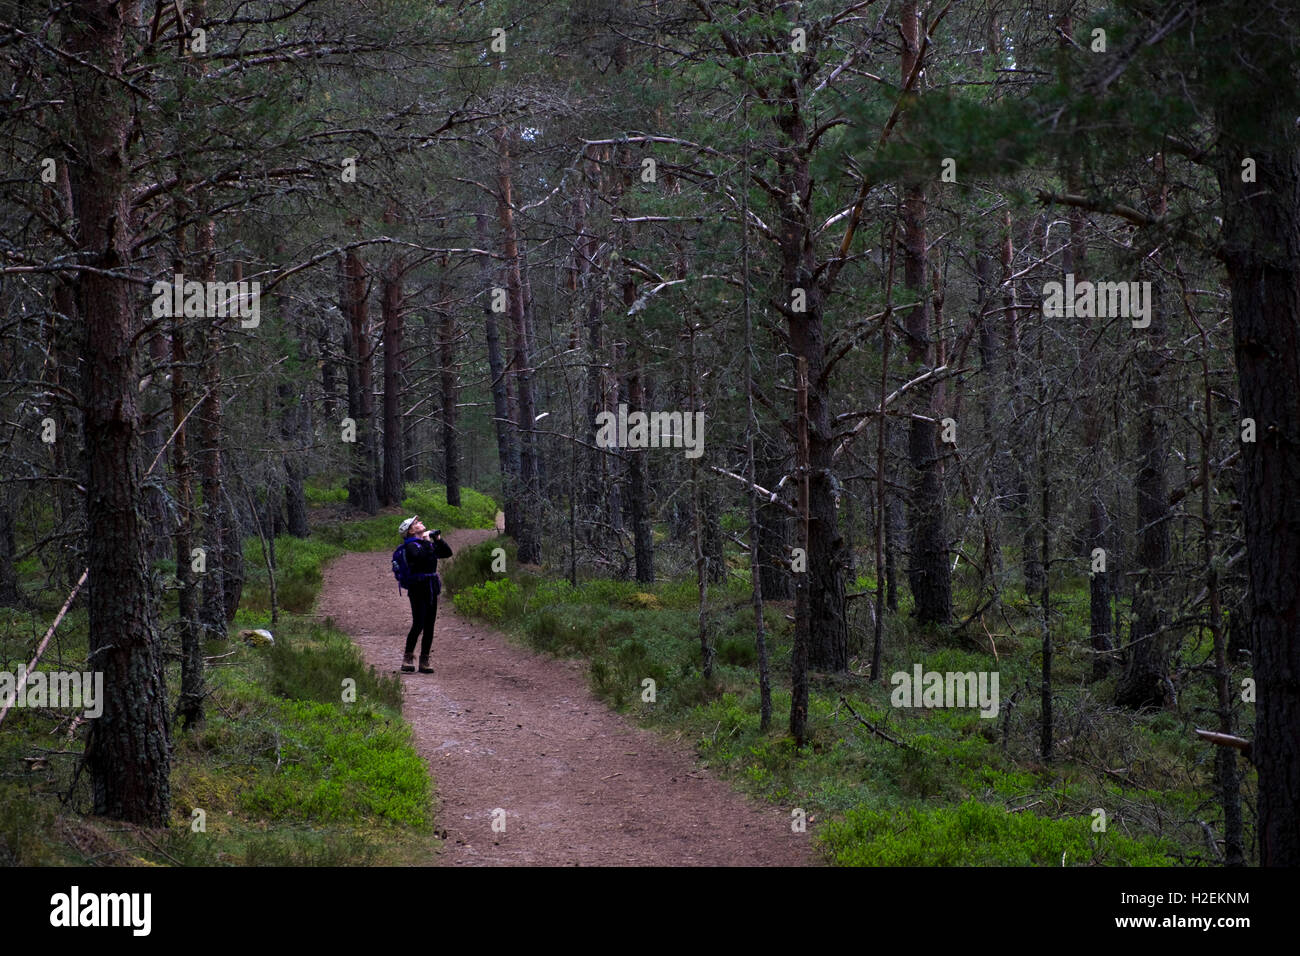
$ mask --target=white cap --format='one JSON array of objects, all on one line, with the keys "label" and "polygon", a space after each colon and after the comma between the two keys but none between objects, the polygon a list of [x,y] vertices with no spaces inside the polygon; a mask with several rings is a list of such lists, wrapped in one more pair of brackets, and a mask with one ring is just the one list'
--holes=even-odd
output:
[{"label": "white cap", "polygon": [[418,520],[419,516],[417,515],[413,515],[405,520],[399,525],[399,533],[405,535],[410,527]]}]

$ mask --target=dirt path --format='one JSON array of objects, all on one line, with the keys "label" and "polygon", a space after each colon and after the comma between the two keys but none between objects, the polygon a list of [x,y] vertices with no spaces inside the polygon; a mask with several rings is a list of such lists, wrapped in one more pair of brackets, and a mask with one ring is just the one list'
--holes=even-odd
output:
[{"label": "dirt path", "polygon": [[[449,600],[440,603],[433,648],[434,675],[403,674],[405,714],[414,727],[417,747],[434,774],[440,798],[439,824],[448,834],[438,863],[460,865],[806,865],[814,862],[808,835],[791,833],[789,810],[757,806],[697,766],[693,755],[612,712],[589,692],[581,663],[540,656],[510,644],[499,632],[456,615]],[[386,553],[345,555],[326,567],[317,613],[350,634],[378,671],[397,671],[410,618],[408,599],[398,596]],[[448,532],[448,543],[457,551],[494,534],[484,529]],[[504,809],[505,833],[493,832],[493,812]]]}]

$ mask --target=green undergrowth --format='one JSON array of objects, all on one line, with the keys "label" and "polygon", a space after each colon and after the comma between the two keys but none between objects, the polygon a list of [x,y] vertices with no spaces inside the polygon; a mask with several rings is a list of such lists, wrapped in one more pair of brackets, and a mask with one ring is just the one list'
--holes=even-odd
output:
[{"label": "green undergrowth", "polygon": [[[570,582],[519,567],[510,542],[501,537],[462,551],[444,578],[457,610],[494,623],[534,649],[586,661],[589,684],[612,706],[678,740],[693,743],[700,760],[756,796],[806,816],[826,861],[844,865],[1204,865],[1212,863],[1198,820],[1214,817],[1211,752],[1192,738],[1189,721],[1210,702],[1208,687],[1188,681],[1183,713],[1133,714],[1110,705],[1115,677],[1090,683],[1086,579],[1053,582],[1055,759],[1045,764],[1039,757],[1041,616],[1036,606],[1009,586],[1002,607],[959,635],[913,626],[903,605],[884,619],[884,676],[922,671],[999,673],[997,715],[982,718],[978,708],[901,708],[891,703],[895,683],[869,681],[872,597],[849,602],[854,645],[848,674],[811,674],[807,747],[797,752],[789,735],[791,602],[767,602],[764,615],[773,687],[772,728],[761,731],[754,618],[747,571],[734,561],[727,580],[710,588],[707,634],[716,656],[712,679],[703,677],[696,584],[692,579],[647,585],[603,579]],[[959,575],[956,589],[959,609],[976,603]],[[494,570],[494,548],[505,548],[505,573]],[[871,579],[858,579],[849,593],[875,588]],[[1244,782],[1243,800],[1253,799],[1253,773]]]},{"label": "green undergrowth", "polygon": [[901,812],[878,811],[862,806],[851,809],[842,820],[833,821],[824,828],[821,838],[836,862],[845,865],[892,866],[1046,866],[1114,864],[1159,866],[1168,864],[1168,858],[1145,843],[1111,831],[1097,832],[1073,819],[1050,819],[1026,812],[1009,812],[1004,808],[970,799],[958,805],[928,808],[913,807]]},{"label": "green undergrowth", "polygon": [[[347,635],[292,614],[276,624],[274,646],[256,647],[239,640],[210,642],[205,724],[190,731],[173,725],[172,822],[165,830],[142,830],[92,816],[87,773],[74,782],[76,763],[84,747],[84,733],[68,734],[71,712],[16,708],[6,717],[0,743],[0,864],[344,865],[411,862],[434,852],[431,783],[400,713],[400,689],[395,680],[372,673]],[[75,646],[75,624],[66,630],[62,656],[67,666],[83,667],[85,648]],[[167,667],[171,708],[176,703],[180,667]],[[344,680],[355,681],[355,703],[343,702]]]},{"label": "green undergrowth", "polygon": [[[245,588],[229,639],[208,641],[206,720],[189,731],[173,724],[170,826],[146,830],[93,816],[87,774],[75,772],[84,748],[85,723],[74,724],[75,712],[13,707],[0,728],[0,865],[397,865],[427,862],[439,846],[433,823],[434,788],[401,712],[401,685],[395,676],[375,674],[345,633],[311,618],[324,564],[347,549],[386,550],[396,538],[395,517],[383,516],[357,521],[313,522],[313,536],[303,540],[282,536],[274,541],[278,616],[271,624],[269,584],[260,539],[244,540]],[[41,587],[34,564],[22,579],[34,602],[23,610],[0,608],[0,669],[13,672],[28,659],[64,596]],[[412,485],[402,510],[419,512],[432,525],[491,527],[497,508],[491,499],[465,488],[458,510],[439,503],[440,485]],[[43,669],[84,670],[87,652],[85,611],[79,604],[69,612],[42,660]],[[168,659],[169,713],[174,713],[180,682],[173,562],[155,563]],[[240,638],[240,628],[270,628],[275,643],[259,647]],[[311,501],[338,501],[327,486],[317,484]]]},{"label": "green undergrowth", "polygon": [[[281,610],[302,615],[310,612],[321,584],[324,566],[333,558],[350,551],[389,551],[401,541],[396,530],[401,518],[394,512],[372,517],[313,523],[313,535],[305,540],[283,535],[274,540],[276,593],[276,603]],[[444,486],[432,483],[408,484],[400,515],[418,513],[429,528],[494,528],[497,506],[494,500],[472,489],[462,488],[462,506],[452,507],[443,502]],[[244,541],[246,579],[236,623],[239,627],[262,627],[269,625],[271,604],[270,584],[260,540],[255,537]],[[342,500],[346,501],[346,490],[342,490]]]}]

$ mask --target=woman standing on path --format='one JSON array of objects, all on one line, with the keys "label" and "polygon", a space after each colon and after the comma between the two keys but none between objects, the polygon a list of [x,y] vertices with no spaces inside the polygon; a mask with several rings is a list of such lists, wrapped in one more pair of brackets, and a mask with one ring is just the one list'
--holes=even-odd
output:
[{"label": "woman standing on path", "polygon": [[438,558],[451,558],[453,551],[441,538],[439,530],[429,533],[416,514],[400,523],[399,531],[404,537],[403,550],[409,579],[408,595],[411,605],[413,624],[407,636],[401,672],[415,672],[414,653],[416,639],[422,634],[419,673],[433,674],[430,658],[440,582],[436,575]]}]

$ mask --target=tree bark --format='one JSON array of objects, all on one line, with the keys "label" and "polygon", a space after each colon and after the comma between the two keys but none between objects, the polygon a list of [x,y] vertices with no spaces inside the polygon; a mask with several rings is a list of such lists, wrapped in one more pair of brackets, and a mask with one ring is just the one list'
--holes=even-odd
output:
[{"label": "tree bark", "polygon": [[[222,517],[226,517],[222,491],[221,429],[222,425],[221,356],[223,333],[220,318],[206,318],[201,362],[206,396],[199,410],[199,441],[200,483],[203,502],[203,541],[204,555],[202,623],[207,638],[225,639],[226,627],[224,588],[226,556]],[[198,250],[203,281],[215,280],[215,224],[205,217],[198,224]]]},{"label": "tree bark", "polygon": [[[1227,268],[1232,303],[1234,344],[1242,414],[1257,423],[1257,442],[1242,442],[1242,503],[1250,584],[1249,630],[1257,694],[1253,759],[1258,772],[1258,835],[1261,866],[1300,866],[1300,626],[1300,469],[1300,133],[1293,124],[1295,111],[1284,107],[1294,92],[1266,87],[1279,102],[1262,102],[1245,118],[1233,104],[1218,116],[1223,135],[1216,169],[1223,198],[1222,255]],[[1253,157],[1261,174],[1258,183],[1242,183],[1242,157]],[[1284,66],[1275,82],[1286,83]],[[1250,129],[1252,119],[1262,123],[1262,129]]]},{"label": "tree bark", "polygon": [[165,826],[170,812],[170,732],[161,642],[151,591],[146,528],[140,510],[142,482],[134,348],[141,312],[133,307],[129,284],[107,272],[128,269],[131,255],[128,140],[132,107],[122,78],[126,32],[135,26],[138,4],[100,0],[68,7],[64,43],[68,52],[98,66],[110,80],[88,70],[78,72],[69,97],[77,118],[76,135],[80,161],[71,175],[81,260],[105,272],[80,272],[79,291],[86,338],[82,396],[89,533],[89,667],[104,674],[103,711],[92,725],[86,753],[96,813],[148,826]]},{"label": "tree bark", "polygon": [[[181,650],[181,686],[176,715],[186,730],[203,722],[205,692],[203,634],[198,617],[200,594],[192,564],[193,517],[192,468],[189,456],[185,419],[191,394],[186,381],[186,344],[182,319],[174,317],[171,324],[172,366],[171,398],[172,402],[172,428],[176,432],[171,448],[179,515],[174,536],[175,560],[179,585],[178,610]],[[183,263],[177,263],[177,272],[184,272]]]},{"label": "tree bark", "polygon": [[510,148],[511,132],[503,125],[495,134],[498,151],[498,208],[507,278],[507,299],[511,321],[513,344],[512,367],[517,398],[518,414],[516,421],[520,458],[519,482],[520,504],[514,536],[518,546],[518,558],[521,563],[538,564],[541,560],[541,537],[539,510],[537,445],[533,432],[536,410],[526,321],[519,238],[514,216],[513,184]]},{"label": "tree bark", "polygon": [[[1161,595],[1164,588],[1164,572],[1172,557],[1172,549],[1166,463],[1169,456],[1169,427],[1164,407],[1167,388],[1162,377],[1169,359],[1164,347],[1166,321],[1157,282],[1152,283],[1151,318],[1136,360],[1140,373],[1138,401],[1141,412],[1138,443],[1142,456],[1134,483],[1137,501],[1138,533],[1137,561],[1139,572],[1133,604],[1133,620],[1124,668],[1117,686],[1116,703],[1131,708],[1172,706],[1175,702],[1174,689],[1168,673],[1173,644]],[[1163,164],[1157,155],[1157,175],[1163,176]]]},{"label": "tree bark", "polygon": [[402,257],[396,256],[389,262],[384,275],[381,304],[383,325],[384,359],[383,371],[384,383],[383,414],[383,477],[379,497],[380,505],[387,506],[400,504],[404,497],[403,454],[403,430],[401,410],[401,386],[403,322],[402,306],[403,302],[402,276],[404,268]]},{"label": "tree bark", "polygon": [[[915,476],[908,502],[908,521],[911,554],[907,574],[915,602],[915,616],[920,623],[948,626],[952,616],[951,574],[948,562],[948,536],[945,504],[941,479],[938,435],[940,410],[937,391],[929,387],[916,393],[913,404],[919,417],[911,418],[909,430],[909,459]],[[913,376],[936,365],[936,354],[931,332],[930,294],[927,281],[926,204],[924,189],[920,184],[907,185],[902,208],[905,287],[919,298],[904,319],[908,342],[908,358]],[[903,40],[902,77],[912,76],[921,57],[919,21],[915,2],[908,2],[902,7],[901,22]]]},{"label": "tree bark", "polygon": [[460,450],[457,429],[458,376],[456,366],[456,349],[458,329],[454,308],[447,308],[442,315],[439,354],[442,415],[442,439],[444,463],[444,479],[446,503],[457,508],[461,505]]},{"label": "tree bark", "polygon": [[[793,583],[789,572],[790,558],[789,520],[787,512],[779,506],[765,501],[757,506],[759,537],[758,541],[760,582],[763,599],[776,601],[789,600],[793,598]],[[789,456],[755,425],[757,482],[765,488],[772,489],[780,480]]]},{"label": "tree bark", "polygon": [[22,606],[23,601],[17,578],[14,561],[15,549],[14,531],[8,490],[0,487],[0,607],[9,607],[16,608]]},{"label": "tree bark", "polygon": [[793,303],[802,291],[803,312],[788,306],[786,313],[790,353],[806,362],[807,387],[808,489],[809,529],[807,547],[806,600],[801,602],[796,582],[796,643],[806,643],[809,667],[836,672],[848,669],[848,634],[845,601],[843,540],[839,530],[833,472],[834,439],[825,369],[826,354],[823,323],[823,291],[814,278],[816,266],[811,217],[813,187],[810,157],[810,133],[792,82],[782,95],[783,102],[775,118],[783,146],[778,153],[779,189],[784,198],[779,204],[779,244],[786,301]]},{"label": "tree bark", "polygon": [[[635,558],[635,578],[639,583],[650,584],[655,582],[654,547],[649,502],[649,484],[647,478],[647,450],[642,448],[632,448],[625,451],[629,475],[629,494]],[[641,368],[637,367],[628,377],[629,412],[644,410],[645,399]]]},{"label": "tree bark", "polygon": [[[484,297],[484,322],[497,445],[506,533],[513,537],[517,536],[519,508],[517,486],[520,463],[518,447],[514,430],[510,428],[510,413],[506,382],[505,363],[501,347],[498,324],[492,306],[494,291],[491,261],[485,258],[481,278]],[[476,218],[477,232],[485,248],[489,240],[488,219],[480,213]]]},{"label": "tree bark", "polygon": [[342,271],[341,310],[347,321],[348,351],[355,374],[355,389],[351,376],[349,380],[350,415],[356,423],[356,440],[352,448],[352,468],[349,483],[349,503],[370,515],[377,513],[379,504],[375,486],[373,393],[371,352],[367,333],[368,319],[368,300],[364,264],[355,251],[349,251],[343,256]]}]

